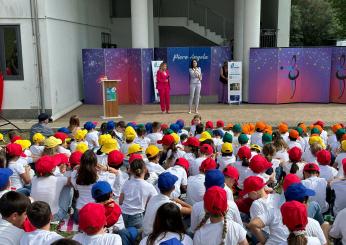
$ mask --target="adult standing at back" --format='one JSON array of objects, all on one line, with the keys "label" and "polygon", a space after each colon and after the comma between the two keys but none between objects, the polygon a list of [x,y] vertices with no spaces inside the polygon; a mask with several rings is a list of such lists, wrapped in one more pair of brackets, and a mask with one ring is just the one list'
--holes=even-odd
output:
[{"label": "adult standing at back", "polygon": [[223,65],[220,69],[220,77],[219,79],[222,84],[222,90],[221,97],[219,97],[219,103],[227,103],[228,101],[228,92],[227,94],[228,86],[228,61],[224,61]]},{"label": "adult standing at back", "polygon": [[45,113],[41,113],[38,117],[38,123],[35,124],[31,127],[30,132],[30,139],[32,140],[33,135],[36,133],[40,133],[46,137],[52,136],[54,133],[52,129],[48,126],[48,123],[52,121],[52,120],[49,115]]},{"label": "adult standing at back", "polygon": [[159,93],[161,110],[163,114],[166,110],[166,113],[169,113],[170,105],[170,87],[169,76],[169,72],[167,68],[167,63],[163,61],[160,65],[159,69],[157,72],[157,88]]},{"label": "adult standing at back", "polygon": [[189,115],[190,113],[191,115],[193,99],[195,102],[195,113],[199,114],[198,113],[198,109],[200,96],[201,86],[202,76],[201,69],[202,68],[198,67],[198,63],[196,59],[192,59],[190,69],[189,67],[190,81],[190,90],[189,109]]}]

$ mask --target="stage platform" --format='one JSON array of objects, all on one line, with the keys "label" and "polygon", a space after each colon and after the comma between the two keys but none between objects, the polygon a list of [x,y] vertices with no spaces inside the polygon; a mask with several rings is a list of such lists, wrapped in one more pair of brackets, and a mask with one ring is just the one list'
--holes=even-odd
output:
[{"label": "stage platform", "polygon": [[[216,122],[219,118],[227,122],[237,123],[252,122],[262,120],[275,126],[281,121],[285,121],[291,126],[295,126],[298,122],[302,121],[308,124],[320,119],[324,121],[329,126],[336,122],[345,122],[346,116],[346,106],[342,104],[292,104],[274,105],[252,104],[231,105],[215,104],[201,104],[199,111],[204,121],[209,120]],[[166,123],[174,122],[178,119],[185,119],[187,126],[194,115],[187,114],[188,106],[180,104],[171,105],[171,109],[170,114],[161,114],[159,104],[154,104],[150,105],[120,105],[120,114],[125,121],[135,121],[138,123],[143,123],[156,120]],[[68,125],[70,115],[79,115],[81,122],[90,121],[95,121],[102,122],[101,116],[103,112],[102,106],[98,105],[82,105],[49,125],[53,128],[57,128]],[[23,129],[28,129],[37,121],[33,120],[13,120],[13,122]]]}]

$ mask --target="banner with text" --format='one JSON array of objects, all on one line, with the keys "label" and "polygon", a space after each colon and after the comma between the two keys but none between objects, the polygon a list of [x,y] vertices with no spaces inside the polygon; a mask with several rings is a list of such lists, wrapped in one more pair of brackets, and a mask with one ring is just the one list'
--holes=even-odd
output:
[{"label": "banner with text", "polygon": [[232,62],[228,62],[228,102],[229,104],[233,103],[237,103],[240,104],[242,100],[242,63],[233,61]]}]

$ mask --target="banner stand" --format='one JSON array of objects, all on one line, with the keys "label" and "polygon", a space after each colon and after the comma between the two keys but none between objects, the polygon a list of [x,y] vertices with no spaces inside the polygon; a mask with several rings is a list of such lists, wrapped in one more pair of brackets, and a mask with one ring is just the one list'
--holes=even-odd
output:
[{"label": "banner stand", "polygon": [[158,77],[156,76],[160,66],[163,61],[153,61],[151,62],[152,64],[152,72],[154,87],[154,91],[155,101],[153,102],[158,103],[160,102],[160,100],[157,88],[156,89],[157,82],[156,78]]},{"label": "banner stand", "polygon": [[242,62],[231,61],[233,62],[228,62],[228,104],[233,104],[237,103],[239,105],[242,101]]}]

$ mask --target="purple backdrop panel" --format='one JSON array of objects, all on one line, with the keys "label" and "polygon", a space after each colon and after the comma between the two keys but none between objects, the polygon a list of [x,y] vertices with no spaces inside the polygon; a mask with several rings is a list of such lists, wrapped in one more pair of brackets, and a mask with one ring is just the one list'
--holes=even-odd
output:
[{"label": "purple backdrop panel", "polygon": [[265,49],[250,49],[250,55],[249,78],[249,103],[277,103],[277,69],[278,63],[277,56],[278,50],[274,48],[267,48]]},{"label": "purple backdrop panel", "polygon": [[141,67],[141,49],[127,49],[129,63],[128,70],[128,85],[129,103],[132,104],[142,104],[142,74]]},{"label": "purple backdrop panel", "polygon": [[167,48],[154,48],[154,59],[157,60],[162,60],[167,62],[167,52],[168,52]]},{"label": "purple backdrop panel", "polygon": [[303,48],[304,60],[304,64],[302,72],[302,76],[301,97],[300,102],[328,103],[329,103],[330,86],[331,58],[332,52],[332,48]]},{"label": "purple backdrop panel", "polygon": [[106,76],[107,75],[109,79],[120,79],[121,81],[119,85],[118,83],[118,91],[119,103],[122,104],[126,104],[130,103],[129,99],[128,86],[128,68],[130,63],[128,57],[127,53],[127,49],[120,49],[116,48],[118,49],[105,49]]},{"label": "purple backdrop panel", "polygon": [[189,95],[189,74],[188,69],[190,62],[189,52],[189,48],[168,48],[168,55],[167,53],[168,61],[168,67],[170,74],[170,82],[171,88],[170,95]]},{"label": "purple backdrop panel", "polygon": [[331,102],[342,103],[346,103],[346,93],[345,89],[346,83],[346,47],[334,47],[332,53],[331,77],[330,79],[331,83],[330,90],[330,100]]},{"label": "purple backdrop panel", "polygon": [[228,47],[211,47],[211,57],[210,78],[210,89],[209,94],[218,94],[219,96],[219,101],[221,101],[222,92],[223,88],[223,84],[219,81],[220,74],[220,70],[225,60],[226,61],[230,61],[231,59],[231,49]]},{"label": "purple backdrop panel", "polygon": [[[212,91],[210,91],[213,86],[212,82],[210,78],[211,78],[211,48],[209,47],[198,47],[189,49],[190,63],[192,59],[197,59],[199,67],[201,68],[202,74],[202,79],[201,94],[204,95],[210,95]],[[187,71],[189,67],[186,67],[186,71]]]},{"label": "purple backdrop panel", "polygon": [[304,56],[301,48],[279,48],[278,51],[278,68],[277,66],[278,72],[277,81],[278,85],[277,90],[278,88],[278,94],[277,103],[286,103],[299,102],[301,101],[302,81],[302,75],[304,63]]},{"label": "purple backdrop panel", "polygon": [[142,94],[143,92],[143,104],[153,103],[154,99],[154,90],[152,74],[151,62],[153,59],[153,49],[142,49],[141,60],[142,79],[143,85],[142,84],[143,89]]},{"label": "purple backdrop panel", "polygon": [[105,74],[105,66],[104,53],[104,49],[82,49],[83,67],[84,92],[85,104],[102,104],[103,102],[102,91],[101,86],[97,81],[100,76]]}]

